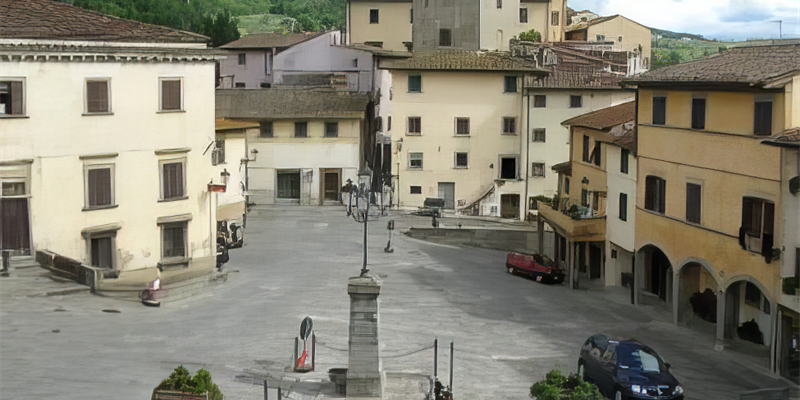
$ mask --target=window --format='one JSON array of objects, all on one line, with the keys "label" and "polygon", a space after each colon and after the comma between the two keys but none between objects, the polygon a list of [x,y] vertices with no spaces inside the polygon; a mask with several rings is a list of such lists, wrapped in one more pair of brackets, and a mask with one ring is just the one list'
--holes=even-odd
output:
[{"label": "window", "polygon": [[236,82],[235,84],[235,88],[245,88],[246,86],[247,85],[243,82]]},{"label": "window", "polygon": [[545,142],[546,140],[546,129],[544,128],[534,128],[532,134],[532,141],[535,142]]},{"label": "window", "polygon": [[555,11],[551,12],[551,25],[556,26],[558,26],[560,22],[559,13],[558,11]]},{"label": "window", "polygon": [[456,135],[469,135],[470,133],[470,129],[469,118],[463,117],[457,117],[456,120]]},{"label": "window", "polygon": [[580,95],[571,95],[570,98],[570,108],[581,108],[582,106],[582,96]]},{"label": "window", "polygon": [[507,93],[516,93],[517,91],[517,76],[505,76],[504,81],[504,92]]},{"label": "window", "polygon": [[629,150],[625,149],[621,149],[620,168],[620,172],[626,174],[630,173],[629,172],[629,154],[630,154]]},{"label": "window", "polygon": [[529,197],[529,201],[528,208],[530,210],[538,210],[538,201],[534,198],[536,197]]},{"label": "window", "polygon": [[308,137],[307,134],[307,122],[295,122],[295,130],[294,137],[297,138],[304,138]]},{"label": "window", "polygon": [[528,23],[528,9],[526,8],[520,8],[519,11],[519,15],[520,23]]},{"label": "window", "polygon": [[246,65],[246,53],[238,53],[238,65]]},{"label": "window", "polygon": [[546,95],[534,95],[534,108],[545,108],[546,106]]},{"label": "window", "polygon": [[176,223],[170,223],[161,225],[162,233],[162,259],[184,259],[187,257],[186,248],[186,233],[188,222],[178,222]]},{"label": "window", "polygon": [[392,117],[390,116],[388,116],[387,121],[387,131],[391,131],[392,127]]},{"label": "window", "polygon": [[691,127],[694,129],[705,129],[706,105],[706,98],[692,98],[692,104]]},{"label": "window", "polygon": [[160,81],[161,84],[160,110],[165,111],[178,111],[182,110],[182,82],[180,78],[172,78],[166,79],[162,78]]},{"label": "window", "polygon": [[414,24],[413,23],[413,17],[414,13],[413,12],[413,7],[410,11],[410,23]]},{"label": "window", "polygon": [[114,269],[114,238],[117,232],[115,231],[93,234],[88,238],[90,249],[90,265],[99,268]]},{"label": "window", "polygon": [[379,10],[377,9],[370,9],[369,14],[369,18],[370,24],[378,24],[379,22]]},{"label": "window", "polygon": [[225,163],[225,142],[224,138],[215,140],[215,147],[212,153],[212,165],[217,165]]},{"label": "window", "polygon": [[421,186],[410,186],[410,194],[422,194],[422,190]]},{"label": "window", "polygon": [[324,136],[329,138],[333,138],[338,137],[338,122],[325,122],[325,132]]},{"label": "window", "polygon": [[589,205],[589,193],[587,189],[583,188],[581,191],[581,206],[584,207],[588,207]]},{"label": "window", "polygon": [[501,168],[500,172],[501,174],[500,179],[517,179],[518,176],[516,164],[517,164],[517,157],[502,157],[501,160]]},{"label": "window", "polygon": [[5,115],[25,115],[24,104],[24,84],[23,80],[6,80],[3,78],[5,80],[0,80],[0,116]]},{"label": "window", "polygon": [[408,117],[408,134],[411,135],[421,135],[421,117]]},{"label": "window", "polygon": [[273,136],[273,121],[261,121],[260,124],[260,137],[265,138],[272,138]]},{"label": "window", "polygon": [[768,250],[771,254],[773,242],[774,212],[774,203],[763,199],[751,197],[743,197],[742,224],[742,228],[740,234],[743,247],[750,251],[765,254]]},{"label": "window", "polygon": [[417,74],[413,74],[415,75],[409,75],[408,78],[408,92],[411,93],[421,93],[421,75]]},{"label": "window", "polygon": [[665,125],[666,109],[666,96],[653,96],[652,124],[657,125]]},{"label": "window", "polygon": [[618,42],[622,42],[623,38],[622,36],[618,36]]},{"label": "window", "polygon": [[468,168],[468,153],[463,152],[465,153],[455,153],[455,168]]},{"label": "window", "polygon": [[172,200],[185,198],[185,182],[184,169],[185,159],[179,160],[161,161],[161,200]]},{"label": "window", "polygon": [[582,161],[589,163],[590,161],[591,163],[590,152],[590,139],[588,135],[583,135],[583,142]]},{"label": "window", "polygon": [[686,183],[686,221],[699,224],[701,220],[701,185],[692,183]]},{"label": "window", "polygon": [[645,184],[645,209],[663,214],[665,213],[665,180],[656,176],[647,176]]},{"label": "window", "polygon": [[412,152],[408,153],[409,157],[409,168],[412,169],[422,169],[423,165],[423,153],[419,152],[411,153]]},{"label": "window", "polygon": [[592,157],[591,157],[595,165],[600,166],[601,166],[601,156],[602,152],[601,147],[601,142],[597,141],[595,141],[595,146],[593,151],[592,152]]},{"label": "window", "polygon": [[596,41],[600,42],[605,41],[606,38],[605,35],[601,34],[597,34],[596,37]]},{"label": "window", "polygon": [[627,194],[624,193],[620,193],[619,198],[619,218],[623,221],[627,221]]},{"label": "window", "polygon": [[516,134],[516,117],[503,117],[503,128],[502,133],[505,134],[512,134],[510,135]]},{"label": "window", "polygon": [[99,113],[110,113],[109,79],[101,79],[99,80],[86,80],[86,113],[90,114]]},{"label": "window", "polygon": [[2,196],[6,197],[15,196],[21,196],[26,194],[25,186],[25,182],[2,182]]},{"label": "window", "polygon": [[570,191],[570,179],[569,177],[565,177],[564,180],[564,193],[567,195],[569,195]]},{"label": "window", "polygon": [[545,177],[545,164],[543,163],[532,163],[532,176],[535,177]]},{"label": "window", "polygon": [[501,9],[502,7],[502,0],[497,0],[497,9]]},{"label": "window", "polygon": [[450,29],[439,29],[439,46],[445,47],[449,47],[452,46],[452,42],[451,31]]},{"label": "window", "polygon": [[103,208],[114,205],[114,198],[113,165],[91,165],[85,167],[85,209]]},{"label": "window", "polygon": [[772,132],[772,126],[773,104],[771,100],[767,101],[762,101],[756,100],[755,104],[754,121],[754,135],[770,136]]}]

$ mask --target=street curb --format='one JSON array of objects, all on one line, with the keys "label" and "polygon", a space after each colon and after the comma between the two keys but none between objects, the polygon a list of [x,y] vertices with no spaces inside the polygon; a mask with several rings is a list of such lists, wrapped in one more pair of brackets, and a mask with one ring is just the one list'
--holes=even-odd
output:
[{"label": "street curb", "polygon": [[86,287],[80,287],[78,288],[72,288],[53,291],[47,292],[44,293],[44,296],[53,296],[66,295],[75,294],[83,292],[90,292],[92,288]]}]

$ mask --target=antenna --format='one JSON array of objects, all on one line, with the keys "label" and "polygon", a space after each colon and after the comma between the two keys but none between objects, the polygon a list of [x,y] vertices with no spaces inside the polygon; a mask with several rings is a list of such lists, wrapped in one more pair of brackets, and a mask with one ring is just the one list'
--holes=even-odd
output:
[{"label": "antenna", "polygon": [[778,23],[779,25],[779,39],[782,39],[782,20],[776,20],[774,21],[770,21],[768,22],[774,23]]}]

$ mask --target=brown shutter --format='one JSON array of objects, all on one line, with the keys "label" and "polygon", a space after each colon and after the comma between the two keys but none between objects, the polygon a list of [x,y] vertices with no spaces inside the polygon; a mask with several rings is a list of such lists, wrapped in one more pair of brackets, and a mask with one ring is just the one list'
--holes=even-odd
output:
[{"label": "brown shutter", "polygon": [[108,81],[91,81],[87,83],[87,111],[91,113],[109,112],[108,101]]},{"label": "brown shutter", "polygon": [[110,168],[89,169],[87,178],[88,184],[88,200],[89,206],[97,206],[110,205],[112,204],[111,193],[111,175]]},{"label": "brown shutter", "polygon": [[162,83],[162,110],[181,110],[181,80],[164,80]]},{"label": "brown shutter", "polygon": [[11,110],[6,110],[6,113],[10,114],[19,115],[23,114],[23,89],[21,81],[10,81],[11,105]]}]

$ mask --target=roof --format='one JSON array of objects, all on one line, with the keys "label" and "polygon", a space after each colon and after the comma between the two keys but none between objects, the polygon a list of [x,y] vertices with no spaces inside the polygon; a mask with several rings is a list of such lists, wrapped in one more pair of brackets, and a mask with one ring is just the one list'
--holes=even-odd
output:
[{"label": "roof", "polygon": [[550,168],[554,171],[558,173],[561,173],[565,175],[571,176],[572,167],[572,163],[570,161],[566,161],[554,165]]},{"label": "roof", "polygon": [[221,46],[218,48],[225,49],[252,49],[282,47],[289,47],[320,36],[328,32],[309,32],[307,33],[290,34],[274,33],[260,33],[247,35],[239,39]]},{"label": "roof", "polygon": [[127,42],[140,43],[205,43],[209,41],[208,37],[198,34],[106,15],[76,7],[64,2],[45,0],[0,0],[0,38],[56,40]]},{"label": "roof", "polygon": [[598,68],[590,67],[580,67],[560,65],[555,67],[551,73],[545,76],[537,77],[533,77],[526,80],[525,88],[560,89],[580,88],[611,89],[618,90],[622,89],[620,83],[624,77],[604,71]]},{"label": "roof", "polygon": [[260,127],[260,124],[256,122],[244,120],[234,120],[223,118],[216,118],[215,122],[216,132],[231,130],[238,130],[252,128],[256,128]]},{"label": "roof", "polygon": [[372,54],[384,57],[401,57],[408,58],[412,56],[411,52],[406,51],[386,50],[378,47],[359,43],[356,43],[345,46],[348,48],[365,51],[372,53]]},{"label": "roof", "polygon": [[412,70],[469,71],[507,72],[536,72],[544,74],[548,71],[537,68],[535,61],[520,57],[516,57],[507,52],[491,51],[438,50],[430,50],[426,51],[417,51],[413,53],[412,57],[403,59],[381,59],[380,68],[385,69]]},{"label": "roof", "polygon": [[270,89],[245,90],[240,89],[218,89],[216,93],[216,118],[250,119],[324,118],[329,117],[352,118],[362,118],[368,103],[368,96],[364,94],[358,94],[346,92],[336,92],[328,90]]},{"label": "roof", "polygon": [[696,60],[657,69],[624,80],[623,84],[704,84],[736,83],[764,87],[771,83],[770,80],[788,75],[795,75],[800,73],[800,44],[742,47],[737,47]]},{"label": "roof", "polygon": [[767,139],[761,141],[761,143],[774,146],[785,147],[793,147],[797,148],[800,147],[800,127],[796,127],[787,130],[783,132],[778,136]]},{"label": "roof", "polygon": [[607,22],[616,18],[621,17],[625,19],[643,27],[647,29],[652,29],[635,21],[625,17],[619,14],[614,15],[596,18],[590,20],[584,21],[579,22],[579,23],[565,28],[565,32],[569,32],[581,30],[586,29],[592,26]]},{"label": "roof", "polygon": [[579,126],[599,130],[606,130],[627,122],[634,121],[636,116],[636,105],[634,100],[616,105],[604,108],[568,119],[562,122],[562,125],[569,126]]}]

